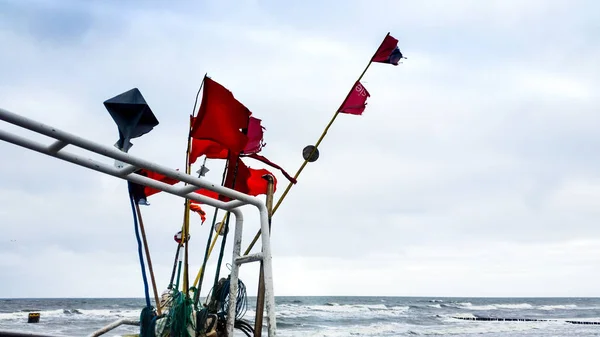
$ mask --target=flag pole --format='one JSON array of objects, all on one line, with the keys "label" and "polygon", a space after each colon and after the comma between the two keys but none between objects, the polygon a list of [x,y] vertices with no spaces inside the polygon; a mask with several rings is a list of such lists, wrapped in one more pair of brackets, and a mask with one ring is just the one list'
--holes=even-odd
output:
[{"label": "flag pole", "polygon": [[[182,238],[185,238],[184,253],[183,285],[183,289],[187,298],[189,295],[189,276],[188,267],[189,261],[188,248],[188,244],[189,222],[190,218],[189,214],[190,208],[190,200],[186,198],[185,201],[184,218],[182,232]],[[190,120],[188,130],[187,144],[186,157],[186,174],[190,174],[191,170],[190,157],[192,137],[191,131],[193,126],[191,117]],[[199,95],[202,88],[207,75],[207,73],[205,73],[197,94],[192,114],[194,116]]]},{"label": "flag pole", "polygon": [[[354,83],[347,95],[338,108],[320,136],[318,140],[315,144],[312,152],[306,158],[294,176],[294,180],[297,180],[298,177],[304,169],[307,164],[316,151],[318,147],[326,135],[329,129],[336,119],[339,114],[339,112],[343,107],[344,104],[352,92],[356,83],[360,82],[372,63],[379,49],[379,46],[378,48],[370,59],[367,65],[356,81]],[[286,188],[280,198],[279,198],[272,211],[273,216],[287,195],[294,183],[290,181]],[[257,241],[261,234],[261,231],[259,230],[254,237],[252,241],[246,250],[244,255],[248,255],[250,251],[253,247]],[[381,45],[387,38],[391,34],[388,32],[380,44]]]}]

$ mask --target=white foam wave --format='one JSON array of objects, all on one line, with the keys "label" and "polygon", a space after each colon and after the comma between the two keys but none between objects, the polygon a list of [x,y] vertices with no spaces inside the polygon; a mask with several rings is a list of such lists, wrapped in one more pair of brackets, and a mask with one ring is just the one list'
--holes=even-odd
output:
[{"label": "white foam wave", "polygon": [[373,324],[363,325],[355,325],[325,326],[317,330],[305,331],[301,332],[297,331],[278,330],[278,336],[287,337],[307,336],[316,337],[346,337],[351,335],[368,337],[373,336],[395,336],[399,334],[404,334],[409,332],[411,326],[407,324],[390,322],[386,323],[378,322]]},{"label": "white foam wave", "polygon": [[528,303],[518,303],[516,304],[497,304],[493,305],[500,309],[532,309],[536,308],[532,305]]},{"label": "white foam wave", "polygon": [[539,307],[538,308],[538,309],[543,310],[560,310],[577,309],[578,307],[577,305],[573,304],[568,304],[566,305],[543,305]]},{"label": "white foam wave", "polygon": [[383,304],[357,305],[305,305],[283,304],[277,306],[277,315],[281,317],[291,317],[296,318],[313,317],[317,316],[321,318],[330,319],[365,317],[397,317],[402,315],[409,310],[409,306],[400,306],[388,307]]},{"label": "white foam wave", "polygon": [[[121,310],[99,309],[86,310],[84,309],[56,309],[54,310],[47,310],[35,311],[40,313],[40,319],[42,320],[46,318],[58,318],[81,319],[99,319],[122,318],[130,318],[134,319],[139,317],[140,310]],[[29,312],[21,312],[4,313],[0,313],[0,320],[27,320]]]},{"label": "white foam wave", "polygon": [[499,308],[494,305],[473,305],[472,303],[466,302],[464,303],[458,303],[457,308],[467,309],[472,310],[495,310]]},{"label": "white foam wave", "polygon": [[[503,310],[501,309],[510,310],[556,310],[563,309],[561,310],[583,309],[574,304],[554,305],[544,305],[536,306],[529,303],[503,303],[475,305],[469,302],[462,302],[446,305],[444,306],[457,308],[461,309],[476,310]],[[433,305],[428,305],[431,307]]]},{"label": "white foam wave", "polygon": [[495,334],[517,332],[524,332],[529,330],[548,329],[552,326],[558,326],[565,325],[565,323],[559,322],[463,322],[457,323],[455,319],[455,324],[441,327],[437,326],[420,327],[412,330],[418,334],[423,335],[467,335],[472,334],[481,335],[491,333]]},{"label": "white foam wave", "polygon": [[[371,337],[380,336],[391,336],[422,335],[426,336],[447,335],[463,336],[468,335],[478,335],[519,334],[546,329],[550,331],[560,331],[571,327],[564,323],[560,322],[467,322],[455,320],[451,324],[437,325],[418,325],[396,322],[380,322],[364,325],[350,325],[324,326],[318,329],[309,331],[287,330],[283,330],[278,331],[278,335],[285,337],[298,337],[302,336],[323,337],[345,337],[354,335],[359,336]],[[466,313],[461,315],[468,317]]]},{"label": "white foam wave", "polygon": [[448,321],[452,321],[456,320],[452,317],[468,318],[470,319],[472,318],[476,318],[476,316],[470,313],[456,313],[458,314],[454,314],[451,316],[444,316],[444,318]]}]

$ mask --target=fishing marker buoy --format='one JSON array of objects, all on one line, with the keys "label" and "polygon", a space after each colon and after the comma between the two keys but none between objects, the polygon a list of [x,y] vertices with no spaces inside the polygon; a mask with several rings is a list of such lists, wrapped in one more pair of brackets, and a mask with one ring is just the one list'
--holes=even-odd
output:
[{"label": "fishing marker buoy", "polygon": [[[302,155],[305,160],[309,162],[315,162],[319,157],[319,149],[312,145],[307,145],[303,150]],[[312,157],[311,155],[312,152]]]},{"label": "fishing marker buoy", "polygon": [[40,313],[36,312],[32,312],[28,314],[28,323],[39,323],[40,317]]},{"label": "fishing marker buoy", "polygon": [[222,222],[218,222],[215,226],[215,232],[217,232],[219,236],[223,236],[226,232],[224,224]]},{"label": "fishing marker buoy", "polygon": [[[174,239],[177,243],[181,244],[182,242],[182,233],[180,230],[175,236],[174,234]],[[186,243],[190,238],[190,234],[188,233]],[[184,241],[183,243],[185,243]]]}]

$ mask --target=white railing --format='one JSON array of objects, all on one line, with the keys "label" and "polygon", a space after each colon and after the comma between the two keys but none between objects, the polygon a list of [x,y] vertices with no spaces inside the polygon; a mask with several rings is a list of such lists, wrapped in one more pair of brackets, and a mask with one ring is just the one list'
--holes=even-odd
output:
[{"label": "white railing", "polygon": [[[265,203],[259,199],[210,182],[203,178],[198,178],[164,166],[136,157],[110,146],[102,145],[0,108],[0,120],[55,139],[52,144],[45,144],[0,129],[0,140],[7,142],[81,166],[138,184],[148,186],[175,195],[229,211],[235,215],[236,220],[230,288],[229,306],[230,310],[227,323],[228,336],[233,336],[236,295],[230,296],[237,292],[239,265],[247,261],[240,259],[241,240],[243,225],[243,217],[239,207],[245,205],[252,205],[258,209],[260,216],[262,251],[256,258],[262,260],[264,271],[265,295],[265,307],[269,337],[276,336],[275,304],[273,286],[272,261],[268,217],[268,213]],[[127,164],[121,168],[66,151],[69,145],[81,148],[90,152],[102,155]],[[134,173],[139,169],[144,169],[158,173],[188,184],[183,186],[171,185]],[[231,201],[225,202],[193,192],[201,188],[210,190],[231,198]]]}]

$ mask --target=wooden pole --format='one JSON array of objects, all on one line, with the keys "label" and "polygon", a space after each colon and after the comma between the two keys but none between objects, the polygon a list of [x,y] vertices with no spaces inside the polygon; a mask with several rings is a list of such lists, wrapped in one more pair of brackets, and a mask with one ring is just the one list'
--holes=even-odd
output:
[{"label": "wooden pole", "polygon": [[[184,251],[183,274],[183,290],[186,295],[186,297],[189,296],[189,286],[188,263],[188,245],[186,239],[184,247]],[[189,231],[189,220],[190,200],[186,198],[185,200],[185,204],[182,234],[182,239],[186,238],[187,239]],[[186,154],[186,174],[190,174],[191,169],[191,165],[189,163],[189,157],[191,146],[191,134],[188,138],[188,142]]]},{"label": "wooden pole", "polygon": [[[265,295],[264,270],[262,260],[260,263],[260,269],[258,291],[257,296],[256,311],[254,333],[254,337],[261,337],[263,319]],[[262,177],[267,180],[268,184],[267,185],[266,206],[268,211],[268,215],[269,229],[271,228],[271,221],[273,210],[274,179],[272,175],[268,174]]]},{"label": "wooden pole", "polygon": [[[323,132],[314,146],[313,150],[310,154],[304,161],[294,176],[294,180],[296,180],[303,170],[309,161],[308,160],[313,156],[317,149],[320,144],[326,135],[329,129],[336,119],[339,114],[339,112],[343,107],[343,105],[348,98],[352,92],[356,83],[360,82],[364,75],[367,71],[372,63],[375,56],[376,56],[377,50],[376,50],[363,71],[358,78],[353,84],[351,89],[348,93],[346,97],[342,102],[339,107],[335,112],[332,118],[325,128]],[[272,212],[274,214],[281,204],[294,184],[290,182],[284,191],[282,195],[278,200]],[[248,255],[250,251],[253,247],[257,241],[261,234],[260,229],[256,234],[249,246],[246,250],[244,255]],[[388,37],[390,33],[388,32],[382,42]]]},{"label": "wooden pole", "polygon": [[155,298],[155,302],[158,315],[161,315],[160,301],[159,298],[155,279],[148,245],[145,232],[143,221],[139,204],[135,203],[135,206],[139,222],[140,229],[142,236],[143,243],[145,250],[147,260],[150,274],[151,278],[152,285]]},{"label": "wooden pole", "polygon": [[[183,278],[183,290],[187,297],[189,297],[189,274],[188,270],[189,266],[188,245],[187,240],[185,240],[184,255]],[[190,208],[190,200],[186,198],[185,203],[184,216],[182,234],[182,240],[183,238],[187,239],[189,232]],[[187,147],[186,154],[186,174],[190,174],[191,171],[190,156],[192,137],[192,121],[190,118],[190,123],[188,129]],[[202,81],[197,94],[192,114],[192,117],[195,112],[197,101],[207,75],[205,74]]]}]

